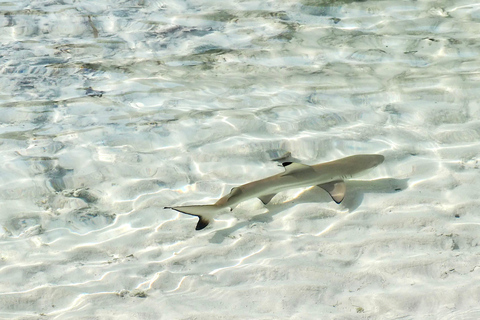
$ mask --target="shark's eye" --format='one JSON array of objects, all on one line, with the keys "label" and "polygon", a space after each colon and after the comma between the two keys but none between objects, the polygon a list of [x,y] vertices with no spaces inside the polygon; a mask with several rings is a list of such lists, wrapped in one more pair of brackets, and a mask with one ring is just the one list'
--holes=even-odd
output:
[{"label": "shark's eye", "polygon": [[293,163],[294,162],[284,162],[282,163],[283,167],[285,167]]}]

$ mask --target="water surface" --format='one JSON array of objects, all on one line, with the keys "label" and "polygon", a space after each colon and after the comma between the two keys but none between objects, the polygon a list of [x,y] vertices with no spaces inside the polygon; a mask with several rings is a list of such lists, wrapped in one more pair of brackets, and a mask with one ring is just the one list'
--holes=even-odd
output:
[{"label": "water surface", "polygon": [[[0,3],[0,157],[0,317],[8,319],[114,319],[302,319],[395,318],[453,319],[478,317],[479,213],[480,67],[478,38],[480,6],[473,1],[179,1],[5,1]],[[188,203],[210,203],[240,184],[278,173],[281,169],[271,159],[289,152],[301,163],[313,164],[354,154],[381,153],[387,161],[361,180],[349,182],[346,200],[338,206],[319,188],[294,190],[280,194],[266,208],[256,199],[246,202],[201,232],[193,230],[197,220],[162,207]]]}]

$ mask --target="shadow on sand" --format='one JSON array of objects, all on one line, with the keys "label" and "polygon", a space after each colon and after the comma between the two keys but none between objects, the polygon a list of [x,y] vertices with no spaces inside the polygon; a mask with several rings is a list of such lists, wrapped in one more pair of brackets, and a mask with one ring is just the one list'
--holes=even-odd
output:
[{"label": "shadow on sand", "polygon": [[[319,203],[332,201],[328,194],[319,188],[313,188],[307,190],[299,197],[283,203],[266,205],[268,212],[253,216],[248,220],[240,222],[231,227],[219,230],[215,234],[210,240],[211,243],[221,243],[224,239],[232,234],[236,231],[249,225],[253,222],[268,222],[272,221],[274,216],[279,213],[289,209],[300,203],[319,202]],[[356,180],[346,181],[347,191],[344,199],[341,205],[346,208],[351,212],[360,206],[366,193],[394,193],[408,188],[408,179],[401,179],[385,178],[374,180]],[[321,205],[318,209],[321,210]]]}]

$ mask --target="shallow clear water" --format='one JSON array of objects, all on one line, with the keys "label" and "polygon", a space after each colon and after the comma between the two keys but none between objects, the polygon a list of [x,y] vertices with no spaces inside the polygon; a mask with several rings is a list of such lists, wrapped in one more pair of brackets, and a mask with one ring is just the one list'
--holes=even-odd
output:
[{"label": "shallow clear water", "polygon": [[[167,1],[22,1],[0,2],[0,156],[0,317],[8,319],[160,319],[325,319],[372,318],[473,319],[480,314],[479,208],[480,81],[480,5],[472,1]],[[296,161],[313,164],[361,153],[385,154],[386,162],[359,180],[348,182],[345,202],[336,206],[321,189],[297,189],[278,194],[266,208],[256,198],[223,215],[204,231],[193,230],[197,220],[162,207],[190,203],[211,203],[234,187],[282,171],[272,160],[289,152]]]}]

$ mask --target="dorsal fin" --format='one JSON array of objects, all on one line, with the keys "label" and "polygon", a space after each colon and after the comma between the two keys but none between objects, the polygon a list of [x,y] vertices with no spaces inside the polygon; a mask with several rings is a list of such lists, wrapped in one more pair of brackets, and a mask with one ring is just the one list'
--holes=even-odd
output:
[{"label": "dorsal fin", "polygon": [[235,187],[233,188],[232,188],[228,196],[229,199],[242,193],[241,189],[239,187]]},{"label": "dorsal fin", "polygon": [[282,165],[285,169],[285,171],[283,175],[287,175],[294,174],[294,173],[304,171],[308,169],[312,169],[310,166],[299,163],[293,162],[283,162]]}]

